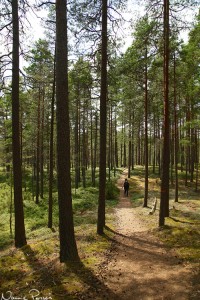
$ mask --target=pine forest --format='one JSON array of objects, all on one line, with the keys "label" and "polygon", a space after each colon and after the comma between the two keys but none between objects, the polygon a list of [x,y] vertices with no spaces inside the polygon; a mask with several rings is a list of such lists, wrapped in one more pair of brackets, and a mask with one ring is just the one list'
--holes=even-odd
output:
[{"label": "pine forest", "polygon": [[[19,0],[0,0],[0,39],[0,216],[0,299],[114,299],[146,300],[151,299],[200,299],[200,0],[73,0]],[[124,182],[125,178],[129,183],[126,189]]]}]

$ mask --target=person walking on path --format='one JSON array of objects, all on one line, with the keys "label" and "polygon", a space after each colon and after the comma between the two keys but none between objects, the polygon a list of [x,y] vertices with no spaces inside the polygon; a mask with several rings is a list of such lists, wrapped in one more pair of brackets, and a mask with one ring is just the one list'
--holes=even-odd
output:
[{"label": "person walking on path", "polygon": [[128,196],[129,187],[129,183],[127,179],[125,179],[124,184],[123,188],[124,186],[124,195]]}]

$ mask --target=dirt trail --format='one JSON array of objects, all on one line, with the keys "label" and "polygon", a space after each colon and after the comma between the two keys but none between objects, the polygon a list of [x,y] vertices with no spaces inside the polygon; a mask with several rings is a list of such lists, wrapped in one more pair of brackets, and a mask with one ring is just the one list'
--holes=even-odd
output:
[{"label": "dirt trail", "polygon": [[145,226],[138,218],[134,208],[132,208],[129,198],[124,196],[122,186],[126,174],[125,172],[117,183],[120,190],[120,201],[118,206],[115,211],[117,221],[114,245],[111,259],[106,266],[102,275],[104,279],[104,284],[112,292],[112,296],[100,295],[95,299],[109,299],[152,300],[171,299],[176,300],[195,299],[188,296],[191,292],[191,271],[189,266],[182,264],[176,256],[168,252],[164,246],[149,231]]}]

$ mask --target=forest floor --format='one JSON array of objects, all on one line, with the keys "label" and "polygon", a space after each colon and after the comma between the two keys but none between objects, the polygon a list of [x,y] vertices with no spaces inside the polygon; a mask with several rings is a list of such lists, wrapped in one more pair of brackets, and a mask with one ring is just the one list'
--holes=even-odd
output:
[{"label": "forest floor", "polygon": [[[187,187],[181,177],[179,183],[179,202],[174,204],[174,186],[170,185],[170,217],[166,219],[166,224],[161,230],[158,227],[160,183],[156,174],[149,176],[149,188],[148,207],[143,208],[144,176],[144,171],[143,167],[138,166],[129,180],[130,184],[129,197],[124,196],[123,185],[124,180],[127,176],[127,170],[124,170],[117,182],[119,193],[119,201],[112,204],[107,202],[106,215],[106,226],[104,236],[96,235],[96,225],[97,209],[91,207],[92,199],[89,203],[89,194],[80,189],[80,193],[85,195],[87,205],[84,211],[78,210],[75,215],[78,222],[75,229],[80,261],[63,264],[59,263],[59,247],[58,228],[56,227],[51,230],[42,225],[38,230],[32,229],[26,246],[17,250],[11,243],[0,250],[0,300],[16,299],[33,300],[111,300],[200,300],[200,195],[189,182]],[[155,213],[150,214],[155,198],[159,199]],[[45,217],[40,213],[43,206],[42,201],[36,212],[41,220]],[[32,217],[34,205],[29,213]],[[98,196],[94,192],[93,199]],[[77,198],[73,200],[80,204]],[[31,204],[26,201],[26,206]]]},{"label": "forest floor", "polygon": [[162,299],[171,300],[200,299],[200,281],[199,264],[195,264],[183,259],[177,254],[176,249],[167,247],[161,241],[155,233],[158,229],[150,229],[152,226],[149,213],[151,207],[148,207],[144,213],[144,208],[138,207],[133,207],[130,201],[130,198],[125,196],[122,187],[124,179],[128,174],[124,172],[118,182],[118,187],[120,190],[120,200],[118,205],[115,209],[116,225],[114,232],[114,236],[111,251],[107,254],[107,258],[99,269],[96,292],[88,291],[78,299],[117,299],[121,300],[125,299],[136,300],[160,300]]}]

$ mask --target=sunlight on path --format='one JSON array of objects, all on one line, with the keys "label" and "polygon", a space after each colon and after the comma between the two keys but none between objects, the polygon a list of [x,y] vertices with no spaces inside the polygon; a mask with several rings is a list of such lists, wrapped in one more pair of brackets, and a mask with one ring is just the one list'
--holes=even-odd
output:
[{"label": "sunlight on path", "polygon": [[128,197],[124,195],[123,184],[125,178],[127,178],[127,171],[125,170],[122,175],[122,176],[118,181],[118,187],[120,190],[120,201],[116,209],[115,214],[116,212],[117,226],[119,232],[127,235],[131,235],[134,232],[139,232],[146,231],[146,228],[139,219],[135,216],[134,215],[134,210],[131,205],[129,197]]}]

